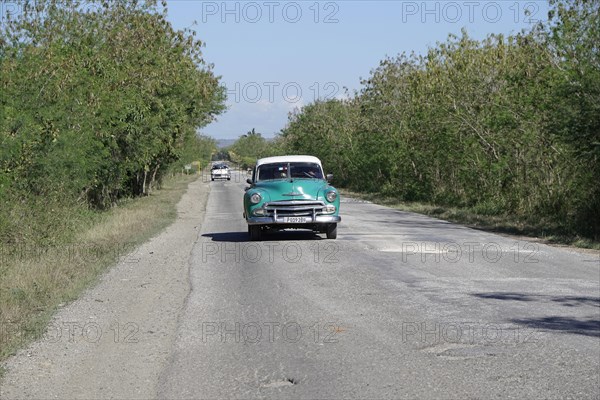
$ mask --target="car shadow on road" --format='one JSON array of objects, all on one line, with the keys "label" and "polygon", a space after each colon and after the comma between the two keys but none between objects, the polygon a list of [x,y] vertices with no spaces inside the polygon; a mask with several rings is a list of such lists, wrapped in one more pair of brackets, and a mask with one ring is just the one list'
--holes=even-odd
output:
[{"label": "car shadow on road", "polygon": [[[548,317],[530,318],[516,318],[509,320],[514,323],[527,326],[534,329],[545,330],[596,337],[600,337],[600,318],[591,317],[585,318],[581,318],[558,316],[546,316]],[[588,296],[546,295],[531,294],[512,292],[493,292],[489,293],[473,293],[472,296],[484,299],[507,301],[532,302],[557,303],[565,307],[591,307],[595,308],[600,307],[600,297]],[[596,315],[598,310],[594,310]]]},{"label": "car shadow on road", "polygon": [[217,233],[207,233],[202,235],[202,237],[207,237],[212,239],[212,241],[219,242],[245,242],[249,241],[248,232],[219,232]]},{"label": "car shadow on road", "polygon": [[[311,231],[301,230],[291,230],[289,231],[285,231],[267,232],[263,233],[261,241],[306,241],[323,240],[323,238],[317,234]],[[230,242],[234,243],[245,242],[250,242],[249,236],[247,232],[218,232],[214,233],[206,233],[201,236],[210,238],[215,242]]]}]

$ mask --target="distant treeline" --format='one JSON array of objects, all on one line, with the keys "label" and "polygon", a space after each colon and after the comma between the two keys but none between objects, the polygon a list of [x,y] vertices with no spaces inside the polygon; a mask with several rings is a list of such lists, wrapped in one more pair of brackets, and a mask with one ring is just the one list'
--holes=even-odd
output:
[{"label": "distant treeline", "polygon": [[362,89],[347,100],[318,101],[291,115],[278,143],[287,152],[314,154],[321,158],[340,185],[362,191],[377,192],[406,201],[418,201],[441,205],[467,207],[484,214],[512,214],[527,220],[544,220],[570,233],[596,238],[600,237],[600,32],[599,1],[551,1],[549,21],[512,36],[492,35],[481,41],[470,38],[464,30],[461,37],[451,35],[446,42],[437,44],[424,55],[404,54],[383,60],[362,83]]},{"label": "distant treeline", "polygon": [[[166,7],[153,1],[142,2],[122,0],[96,2],[94,7],[86,7],[86,3],[72,0],[48,0],[37,2],[23,2],[16,15],[3,15],[0,31],[0,220],[0,241],[14,242],[25,238],[20,232],[24,227],[28,208],[48,204],[57,199],[60,204],[75,203],[98,208],[108,207],[120,198],[146,194],[169,168],[186,157],[194,160],[204,157],[207,161],[216,145],[213,140],[196,136],[196,131],[224,110],[225,90],[201,55],[202,44],[191,30],[176,31],[166,19]],[[39,217],[27,223],[44,224]]]},{"label": "distant treeline", "polygon": [[270,142],[262,136],[263,135],[253,128],[245,134],[241,135],[233,144],[225,149],[222,153],[226,154],[228,159],[234,162],[244,169],[249,168],[254,166],[258,158],[266,157],[279,154],[282,152],[280,147],[276,143]]}]

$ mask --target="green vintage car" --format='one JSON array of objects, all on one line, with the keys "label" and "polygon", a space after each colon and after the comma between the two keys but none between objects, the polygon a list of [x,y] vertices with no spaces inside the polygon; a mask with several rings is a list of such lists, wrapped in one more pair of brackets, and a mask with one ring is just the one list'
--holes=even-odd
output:
[{"label": "green vintage car", "polygon": [[340,199],[337,190],[328,183],[332,178],[331,174],[325,177],[320,159],[312,156],[291,155],[258,159],[251,179],[246,180],[250,185],[244,196],[244,216],[248,225],[248,230],[251,240],[260,240],[265,231],[291,228],[296,229],[308,229],[321,233],[325,233],[328,239],[335,239],[337,235],[337,225],[341,220],[339,213]]}]

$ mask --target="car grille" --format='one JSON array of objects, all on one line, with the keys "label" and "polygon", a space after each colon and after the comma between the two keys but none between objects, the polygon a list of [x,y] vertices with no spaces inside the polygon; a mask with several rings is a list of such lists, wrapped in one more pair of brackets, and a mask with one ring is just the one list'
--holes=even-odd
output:
[{"label": "car grille", "polygon": [[268,216],[282,217],[285,216],[312,216],[321,214],[325,205],[322,201],[292,200],[290,201],[284,201],[270,202],[265,204],[264,209],[268,212]]}]

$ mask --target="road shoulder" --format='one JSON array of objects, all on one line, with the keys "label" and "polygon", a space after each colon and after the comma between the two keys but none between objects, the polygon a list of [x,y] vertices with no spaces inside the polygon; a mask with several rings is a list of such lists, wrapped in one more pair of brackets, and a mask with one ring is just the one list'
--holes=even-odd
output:
[{"label": "road shoulder", "polygon": [[177,206],[177,219],[173,224],[126,256],[100,279],[98,284],[84,293],[81,298],[60,310],[52,320],[44,337],[28,346],[6,361],[4,365],[6,372],[0,384],[0,398],[152,398],[156,396],[156,386],[161,369],[168,359],[180,312],[189,291],[189,257],[198,237],[210,188],[208,183],[199,178],[190,184]]}]

